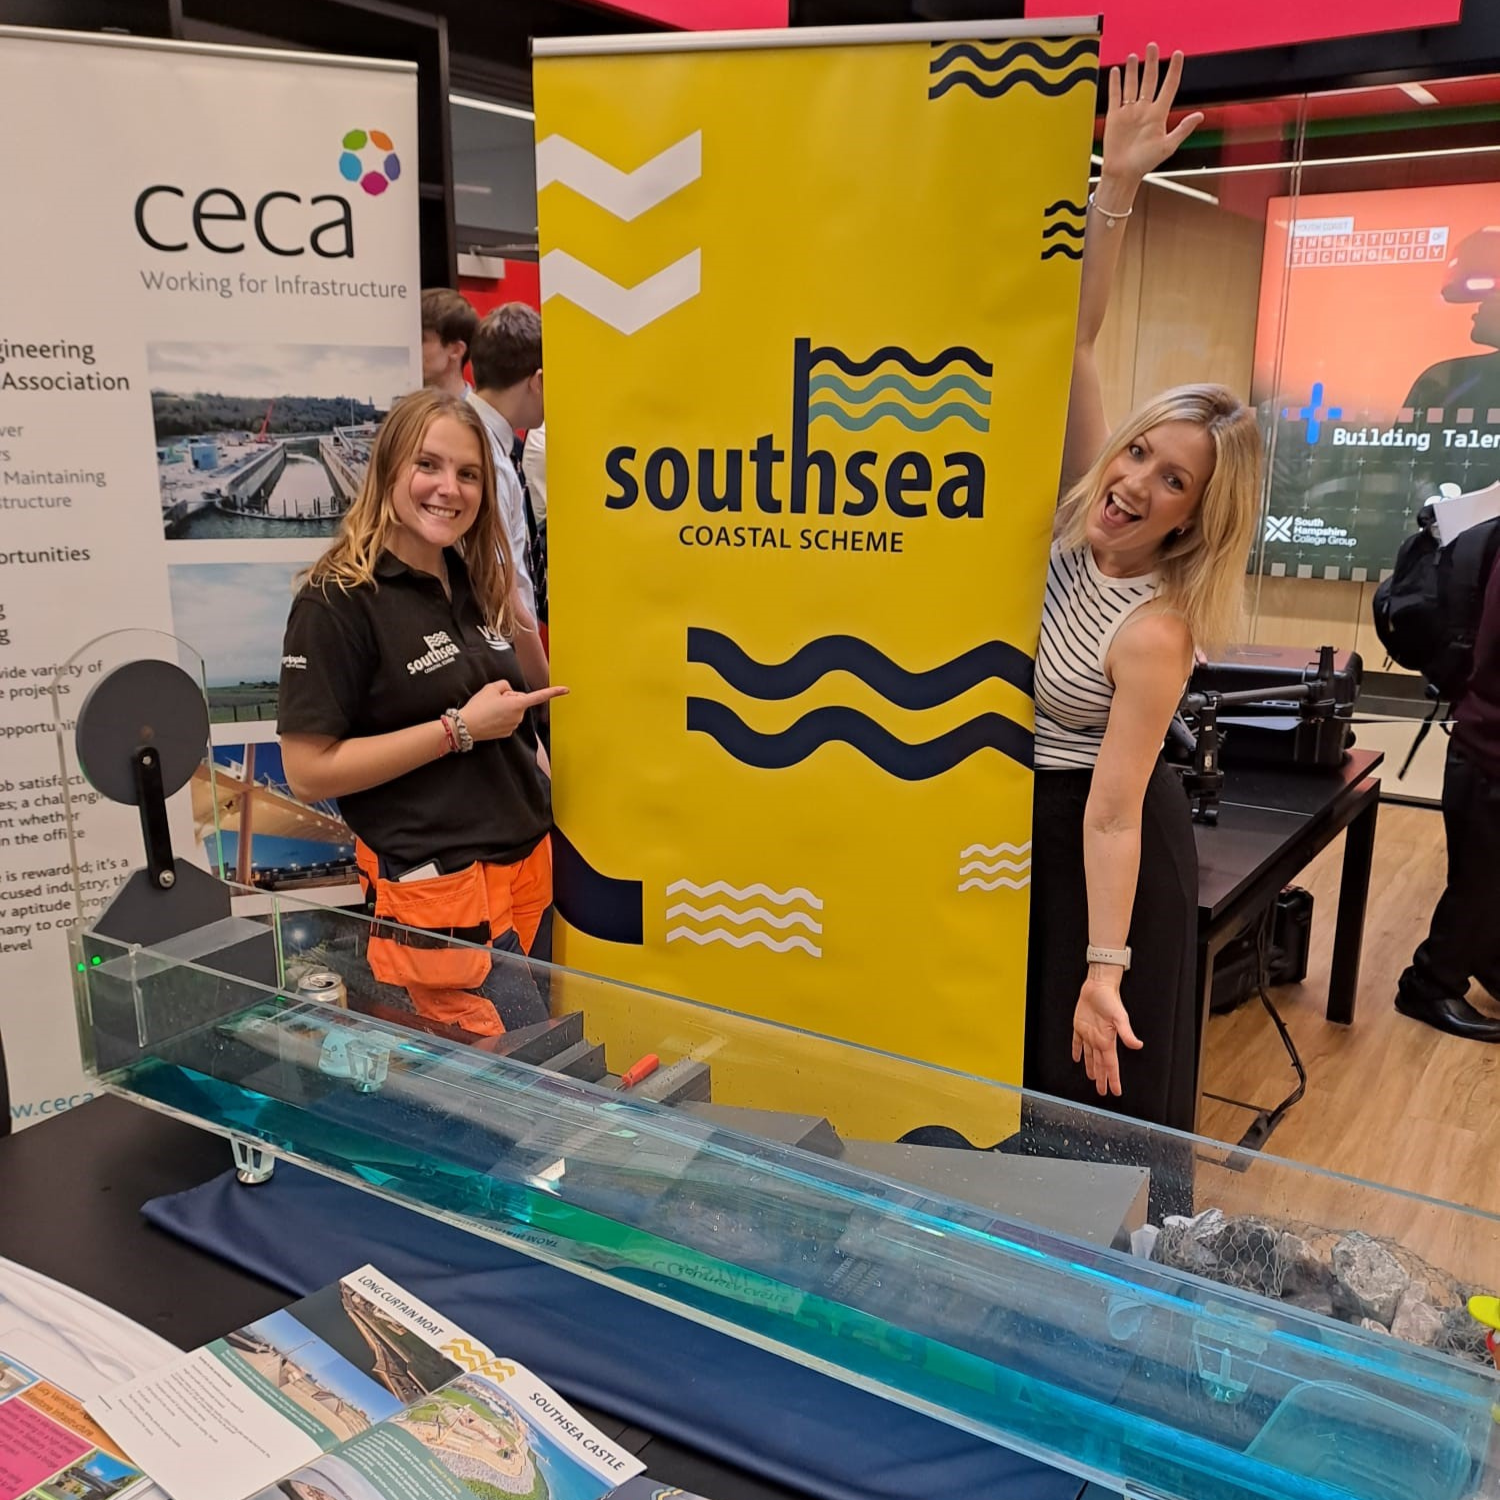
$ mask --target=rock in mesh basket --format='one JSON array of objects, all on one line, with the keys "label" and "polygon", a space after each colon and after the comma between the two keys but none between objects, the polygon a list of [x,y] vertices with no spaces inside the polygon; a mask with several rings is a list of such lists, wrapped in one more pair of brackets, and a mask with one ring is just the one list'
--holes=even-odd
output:
[{"label": "rock in mesh basket", "polygon": [[1167,1218],[1152,1248],[1152,1258],[1159,1263],[1349,1323],[1382,1331],[1404,1340],[1489,1365],[1483,1331],[1466,1312],[1471,1290],[1397,1243],[1355,1231],[1341,1233],[1301,1223],[1253,1216],[1230,1216],[1215,1208],[1191,1218]]}]

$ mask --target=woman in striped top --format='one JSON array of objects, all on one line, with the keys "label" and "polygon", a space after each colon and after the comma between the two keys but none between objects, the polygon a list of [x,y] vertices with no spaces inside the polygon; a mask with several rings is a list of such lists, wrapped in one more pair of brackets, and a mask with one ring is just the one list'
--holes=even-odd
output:
[{"label": "woman in striped top", "polygon": [[1196,1025],[1194,975],[1197,869],[1188,804],[1180,783],[1160,757],[1163,742],[1191,671],[1194,651],[1223,645],[1235,632],[1259,495],[1261,441],[1253,414],[1222,386],[1180,386],[1145,404],[1111,435],[1106,422],[1095,350],[1132,204],[1143,177],[1172,154],[1203,116],[1166,128],[1183,61],[1176,54],[1161,81],[1154,45],[1140,68],[1135,58],[1111,73],[1101,176],[1090,206],[1063,478],[1036,668],[1035,826],[1025,1082],[1040,1092],[1110,1107],[1151,1123],[1193,1128]]}]

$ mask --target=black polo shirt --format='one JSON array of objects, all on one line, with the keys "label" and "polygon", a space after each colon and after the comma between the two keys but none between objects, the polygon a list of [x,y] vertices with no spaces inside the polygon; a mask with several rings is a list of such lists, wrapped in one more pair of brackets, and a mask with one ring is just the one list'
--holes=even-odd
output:
[{"label": "black polo shirt", "polygon": [[[452,602],[437,579],[386,553],[375,567],[375,583],[346,591],[333,584],[305,587],[293,603],[285,635],[279,697],[278,732],[328,735],[341,739],[375,735],[437,720],[446,709],[459,708],[483,685],[503,679],[524,692],[526,685],[514,649],[487,629],[461,557],[451,549],[445,552]],[[522,860],[550,829],[550,786],[537,764],[536,739],[529,715],[510,737],[478,742],[471,753],[446,755],[388,783],[337,799],[342,816],[358,836],[389,863],[393,877],[434,859],[445,874],[479,860],[507,864]]]}]

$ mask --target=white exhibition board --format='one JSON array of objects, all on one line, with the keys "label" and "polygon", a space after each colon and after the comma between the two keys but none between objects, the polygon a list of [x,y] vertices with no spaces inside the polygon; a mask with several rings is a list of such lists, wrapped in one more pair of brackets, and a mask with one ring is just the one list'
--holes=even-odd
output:
[{"label": "white exhibition board", "polygon": [[[293,576],[326,546],[373,420],[420,380],[416,75],[409,65],[0,27],[0,343],[0,1034],[9,1064],[14,1122],[21,1127],[87,1097],[77,1051],[65,930],[74,912],[50,686],[56,668],[96,637],[122,628],[173,632],[205,658],[215,744],[230,763],[243,745],[262,746],[261,767],[275,759],[274,688]],[[103,900],[125,867],[143,863],[134,810],[91,806],[79,852],[92,900]],[[174,828],[179,856],[203,859],[203,820],[183,812]],[[87,665],[68,683],[63,712],[75,712],[90,686]]]}]

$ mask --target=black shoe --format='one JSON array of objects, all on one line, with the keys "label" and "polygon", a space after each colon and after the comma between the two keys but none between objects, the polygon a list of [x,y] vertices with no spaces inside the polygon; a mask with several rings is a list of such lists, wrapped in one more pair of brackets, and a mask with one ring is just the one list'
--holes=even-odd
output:
[{"label": "black shoe", "polygon": [[1460,998],[1444,997],[1434,1000],[1421,999],[1399,991],[1394,1002],[1400,1013],[1449,1034],[1467,1039],[1500,1044],[1500,1020],[1487,1016]]}]

